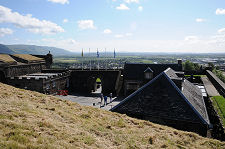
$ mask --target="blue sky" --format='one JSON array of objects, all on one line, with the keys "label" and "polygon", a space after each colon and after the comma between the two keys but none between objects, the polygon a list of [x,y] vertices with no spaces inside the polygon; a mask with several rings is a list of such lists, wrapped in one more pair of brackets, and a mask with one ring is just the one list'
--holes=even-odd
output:
[{"label": "blue sky", "polygon": [[91,52],[95,52],[97,48],[101,50],[113,51],[115,47],[117,51],[124,52],[207,52],[225,52],[225,0],[0,0],[0,43],[7,44],[29,44],[51,46],[62,48],[72,51],[79,52],[83,48],[86,53],[90,47]]}]

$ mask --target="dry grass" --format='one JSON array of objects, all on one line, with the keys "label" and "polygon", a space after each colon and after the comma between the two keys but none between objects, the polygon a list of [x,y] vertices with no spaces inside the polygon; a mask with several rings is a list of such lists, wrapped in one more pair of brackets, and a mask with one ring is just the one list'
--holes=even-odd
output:
[{"label": "dry grass", "polygon": [[0,83],[0,148],[203,148],[225,148],[225,142],[221,142],[216,140],[205,138],[193,133],[185,132],[176,130],[169,127],[154,124],[150,122],[139,120],[123,115],[90,107],[82,106],[76,103],[59,99],[52,96],[48,96],[35,92],[19,89],[6,85]]},{"label": "dry grass", "polygon": [[27,54],[14,54],[14,56],[24,59],[28,61],[44,61],[44,59],[37,57]]},{"label": "dry grass", "polygon": [[12,57],[6,54],[0,54],[0,61],[2,61],[2,62],[11,64],[16,62]]}]

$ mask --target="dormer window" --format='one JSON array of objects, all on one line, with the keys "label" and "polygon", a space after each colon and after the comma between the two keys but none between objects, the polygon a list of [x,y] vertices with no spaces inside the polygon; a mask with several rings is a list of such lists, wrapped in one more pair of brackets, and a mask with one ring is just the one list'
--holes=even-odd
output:
[{"label": "dormer window", "polygon": [[151,80],[153,77],[153,70],[152,69],[148,67],[144,72],[144,79],[149,80]]}]

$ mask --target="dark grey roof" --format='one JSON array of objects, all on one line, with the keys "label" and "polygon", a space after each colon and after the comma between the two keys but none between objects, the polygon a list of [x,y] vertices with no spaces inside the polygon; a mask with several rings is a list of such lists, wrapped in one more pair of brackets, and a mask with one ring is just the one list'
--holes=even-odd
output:
[{"label": "dark grey roof", "polygon": [[[173,119],[181,119],[189,121],[200,121],[205,124],[209,124],[208,115],[205,106],[204,100],[201,94],[201,91],[187,80],[184,80],[183,86],[183,90],[181,91],[172,80],[174,78],[180,79],[179,78],[172,69],[168,68],[168,69],[164,71],[157,76],[132,94],[126,98],[120,103],[111,109],[111,111],[126,113],[126,110],[132,114],[136,111],[136,113],[142,114],[151,114],[163,117],[168,113],[168,110],[175,110],[171,113],[182,112],[179,116],[170,115],[169,117]],[[164,87],[164,91],[165,98],[162,93],[158,93],[158,96],[154,94]],[[164,105],[159,105],[166,99],[169,101],[164,101]],[[160,108],[156,109],[158,105],[162,106]],[[168,108],[163,106],[171,106],[172,108]],[[145,105],[141,105],[144,101]],[[129,107],[130,106],[133,108],[129,109]],[[159,104],[156,106],[155,108],[155,104]]]},{"label": "dark grey roof", "polygon": [[176,64],[146,64],[130,63],[125,63],[124,68],[124,79],[127,80],[139,80],[143,79],[143,72],[149,67],[154,73],[154,77],[156,76],[165,70],[169,67],[176,71],[182,71],[182,65]]},{"label": "dark grey roof", "polygon": [[170,78],[179,78],[176,74],[176,73],[173,69],[169,68],[168,68],[163,72]]},{"label": "dark grey roof", "polygon": [[[187,80],[185,78],[182,83],[182,91],[181,91],[186,98],[198,112],[204,119],[208,124],[209,122],[209,120],[206,108],[202,94],[200,89],[196,86]],[[175,78],[178,79],[180,78],[177,76],[175,71],[170,68],[164,71],[167,76],[172,80]]]},{"label": "dark grey roof", "polygon": [[206,108],[203,97],[201,91],[198,87],[194,85],[190,82],[188,80],[184,80],[183,84],[183,88],[182,92],[186,98],[200,114],[204,119],[208,124],[209,122],[209,120]]}]

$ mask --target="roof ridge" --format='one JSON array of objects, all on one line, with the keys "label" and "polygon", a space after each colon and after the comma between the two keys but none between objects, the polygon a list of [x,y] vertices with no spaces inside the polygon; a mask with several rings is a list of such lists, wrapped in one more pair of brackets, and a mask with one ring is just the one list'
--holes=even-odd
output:
[{"label": "roof ridge", "polygon": [[120,105],[124,103],[128,100],[130,100],[128,99],[136,95],[137,93],[145,88],[156,80],[161,76],[163,72],[160,73],[160,74],[155,77],[155,78],[151,80],[140,88],[128,96],[124,99],[118,104],[109,110],[110,111],[114,110],[115,109],[120,106]]},{"label": "roof ridge", "polygon": [[169,81],[172,85],[178,92],[188,104],[198,116],[203,123],[208,124],[208,123],[203,117],[195,108],[184,95],[176,85],[167,75],[164,71],[163,74]]},{"label": "roof ridge", "polygon": [[[161,76],[164,75],[169,82],[179,94],[190,107],[199,118],[204,124],[209,124],[204,118],[195,108],[184,95],[176,85],[170,78],[166,73],[164,70],[163,72],[162,72],[153,79],[144,85],[133,93],[124,99],[118,104],[112,108],[111,107],[110,111],[114,111],[116,109],[121,105],[126,102],[132,97],[136,95],[136,94],[144,89],[155,81]],[[170,67],[168,70],[171,69]]]}]

